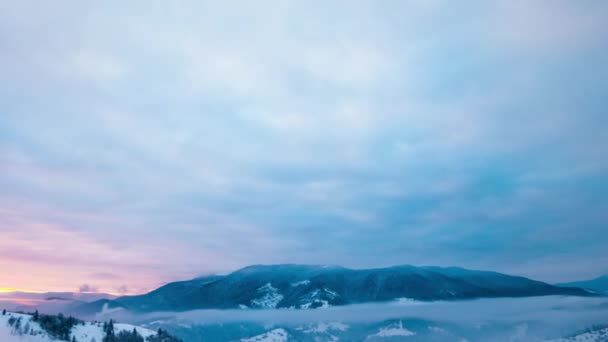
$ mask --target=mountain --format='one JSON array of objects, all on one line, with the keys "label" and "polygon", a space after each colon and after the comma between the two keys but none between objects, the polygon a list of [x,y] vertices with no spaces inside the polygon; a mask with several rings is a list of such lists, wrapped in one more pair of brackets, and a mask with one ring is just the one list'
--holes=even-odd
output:
[{"label": "mountain", "polygon": [[[102,342],[104,337],[104,323],[96,322],[85,322],[70,317],[46,315],[41,314],[34,318],[34,315],[10,312],[3,312],[0,316],[0,341],[5,342],[50,342],[65,341],[88,342]],[[137,341],[137,339],[133,339],[134,331],[146,341],[163,342],[179,342],[181,341],[163,332],[157,332],[152,330],[128,324],[116,323],[112,323],[113,330],[116,337],[113,341],[119,342]]]},{"label": "mountain", "polygon": [[86,303],[104,299],[113,299],[117,297],[106,293],[91,293],[69,292],[51,292],[39,293],[14,291],[16,292],[8,292],[0,293],[0,307],[8,310],[17,311],[25,311],[32,312],[36,310],[48,313],[56,313],[69,311],[75,307]]},{"label": "mountain", "polygon": [[577,287],[586,289],[602,293],[608,293],[608,275],[604,275],[590,280],[580,281],[565,283],[555,284],[558,286],[573,287]]},{"label": "mountain", "polygon": [[359,303],[390,301],[401,298],[407,298],[426,301],[467,299],[489,297],[519,297],[549,295],[567,295],[590,296],[589,292],[579,288],[559,287],[526,278],[485,271],[476,271],[457,268],[399,266],[383,268],[355,270],[336,266],[288,265],[260,265],[250,266],[222,276],[217,275],[170,283],[144,295],[120,297],[116,299],[99,301],[83,305],[78,308],[79,312],[88,314],[114,308],[122,308],[139,312],[162,311],[183,311],[197,309],[266,308],[288,308],[305,309]]}]

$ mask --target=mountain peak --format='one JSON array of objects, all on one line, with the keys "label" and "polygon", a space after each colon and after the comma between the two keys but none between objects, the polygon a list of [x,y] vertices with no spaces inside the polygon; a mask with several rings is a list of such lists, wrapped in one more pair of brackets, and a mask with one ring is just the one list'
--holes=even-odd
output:
[{"label": "mountain peak", "polygon": [[280,271],[308,271],[324,269],[328,270],[331,269],[345,269],[344,267],[336,265],[320,265],[298,264],[257,264],[253,265],[250,265],[237,270],[232,273],[246,273],[257,272]]}]

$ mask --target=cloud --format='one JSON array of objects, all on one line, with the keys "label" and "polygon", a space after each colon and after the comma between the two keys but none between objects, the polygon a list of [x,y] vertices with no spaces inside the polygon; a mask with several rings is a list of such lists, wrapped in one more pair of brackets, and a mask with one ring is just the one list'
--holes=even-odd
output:
[{"label": "cloud", "polygon": [[[603,19],[606,5],[563,2],[499,2],[475,6],[441,1],[401,3],[300,3],[287,1],[275,6],[186,3],[181,6],[142,8],[115,3],[92,7],[77,3],[42,10],[34,3],[9,4],[0,14],[1,41],[0,90],[0,186],[2,275],[13,269],[29,269],[10,277],[14,287],[73,288],[84,282],[96,284],[100,291],[114,291],[119,283],[134,291],[206,272],[225,271],[252,263],[302,262],[367,267],[406,263],[453,265],[510,271],[560,280],[606,271],[599,258],[607,241],[602,237],[605,179],[606,78]],[[585,273],[573,268],[567,258],[586,264]],[[546,259],[569,267],[543,267]],[[56,276],[70,271],[74,276]]]},{"label": "cloud", "polygon": [[116,292],[122,295],[124,295],[130,293],[129,289],[126,285],[122,285],[116,288]]},{"label": "cloud", "polygon": [[[294,328],[326,322],[340,322],[347,325],[372,323],[387,325],[398,320],[405,327],[411,324],[414,328],[420,322],[433,323],[444,328],[448,331],[465,331],[467,337],[479,337],[486,341],[502,341],[512,339],[539,340],[566,335],[565,331],[572,332],[581,331],[593,324],[604,324],[606,298],[591,298],[552,296],[525,298],[496,298],[462,301],[431,302],[383,303],[361,304],[333,307],[322,310],[257,310],[254,315],[248,310],[195,310],[184,312],[156,312],[145,314],[138,313],[136,317],[131,313],[122,310],[108,316],[123,321],[144,320],[150,322],[162,319],[166,322],[177,322],[188,325],[192,330],[203,329],[207,332],[210,325],[214,324],[231,326],[231,323],[245,323],[275,326],[279,325]],[[478,328],[483,323],[483,329]]]},{"label": "cloud", "polygon": [[87,284],[83,284],[79,286],[79,292],[84,293],[94,293],[98,292],[98,288],[95,286],[94,286]]},{"label": "cloud", "polygon": [[113,56],[85,50],[81,50],[72,54],[68,60],[68,66],[74,74],[74,76],[78,78],[89,79],[96,82],[114,81],[123,77],[124,77],[127,72],[127,67],[117,58]]},{"label": "cloud", "polygon": [[572,52],[592,46],[602,39],[607,31],[603,22],[608,12],[608,6],[601,3],[575,4],[568,1],[554,1],[536,0],[534,1],[503,1],[499,2],[492,20],[496,26],[496,30],[490,30],[505,47],[531,51],[553,53],[557,51],[564,53]]},{"label": "cloud", "polygon": [[387,56],[378,48],[366,46],[357,46],[353,44],[344,44],[341,42],[335,42],[327,47],[311,47],[304,50],[302,60],[303,67],[315,77],[319,79],[345,87],[358,87],[369,88],[382,79],[383,73],[388,72],[390,63]]}]

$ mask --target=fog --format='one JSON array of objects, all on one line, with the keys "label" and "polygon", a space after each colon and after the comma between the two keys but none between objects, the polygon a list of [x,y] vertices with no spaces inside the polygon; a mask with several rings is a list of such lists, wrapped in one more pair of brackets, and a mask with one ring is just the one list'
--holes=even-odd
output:
[{"label": "fog", "polygon": [[[511,340],[534,340],[533,336],[558,337],[574,333],[596,325],[604,325],[608,323],[608,298],[604,297],[591,298],[560,296],[548,296],[544,297],[487,299],[444,302],[421,302],[405,300],[387,303],[353,305],[312,310],[292,310],[288,309],[268,310],[199,310],[183,312],[159,312],[144,314],[138,314],[122,311],[102,316],[96,316],[95,320],[113,318],[120,321],[149,326],[160,325],[166,328],[177,330],[199,326],[222,325],[247,322],[266,327],[280,326],[293,327],[321,322],[342,322],[352,325],[388,322],[397,319],[407,322],[426,322],[465,329],[483,329],[491,330],[498,326],[512,336],[514,330],[524,338]],[[502,337],[485,337],[490,340],[500,340]]]},{"label": "fog", "polygon": [[315,321],[338,320],[348,322],[356,322],[377,321],[402,317],[411,317],[419,319],[461,322],[477,322],[487,320],[515,321],[530,320],[560,321],[560,320],[608,323],[608,298],[603,297],[593,298],[557,296],[545,296],[547,297],[483,299],[465,301],[435,302],[401,301],[388,303],[351,305],[312,310],[277,309],[273,310],[252,310],[248,309],[230,310],[198,310],[183,312],[159,312],[142,315],[122,312],[109,315],[115,318],[145,320],[169,317],[192,323],[221,323],[233,321],[250,321],[264,323],[297,323]]}]

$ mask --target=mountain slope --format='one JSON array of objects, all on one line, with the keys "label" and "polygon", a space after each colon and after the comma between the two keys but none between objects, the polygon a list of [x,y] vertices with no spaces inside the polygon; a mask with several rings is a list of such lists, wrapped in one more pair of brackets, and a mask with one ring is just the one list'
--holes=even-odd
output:
[{"label": "mountain slope", "polygon": [[[37,322],[32,319],[32,315],[9,312],[0,316],[0,341],[5,342],[40,342],[63,341],[54,337]],[[92,342],[90,341],[102,342],[103,336],[103,324],[98,322],[80,322],[72,327],[69,333],[70,342],[73,337],[76,342]],[[134,330],[145,339],[156,334],[154,331],[128,324],[117,324],[114,324],[114,332],[117,334],[122,331],[131,332]]]},{"label": "mountain slope", "polygon": [[595,291],[599,292],[608,293],[608,275],[604,275],[590,280],[580,281],[565,283],[555,284],[558,286],[574,287],[578,287]]},{"label": "mountain slope", "polygon": [[521,277],[511,276],[494,272],[475,271],[458,268],[399,266],[385,268],[356,270],[333,266],[287,265],[258,265],[247,267],[224,276],[212,276],[168,284],[145,295],[121,297],[114,300],[84,305],[81,309],[90,312],[100,311],[102,305],[118,307],[136,311],[158,311],[165,310],[182,311],[194,309],[261,308],[313,308],[356,303],[387,301],[405,297],[420,300],[451,300],[490,297],[518,297],[548,295],[591,295],[587,291],[577,288],[559,287]]}]

